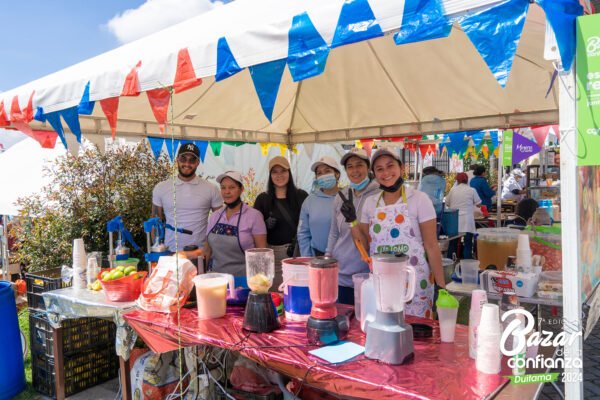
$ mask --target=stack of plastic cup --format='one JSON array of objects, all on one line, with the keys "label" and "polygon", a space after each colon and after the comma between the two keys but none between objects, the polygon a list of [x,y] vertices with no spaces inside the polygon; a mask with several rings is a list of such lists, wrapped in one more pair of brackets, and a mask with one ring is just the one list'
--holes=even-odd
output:
[{"label": "stack of plastic cup", "polygon": [[468,338],[469,346],[469,354],[472,359],[476,359],[477,349],[477,330],[480,322],[481,316],[481,312],[483,305],[487,303],[487,294],[485,290],[478,289],[472,291],[471,304],[469,315],[469,334]]},{"label": "stack of plastic cup", "polygon": [[85,250],[83,239],[79,238],[74,240],[73,247],[73,261],[72,265],[73,271],[73,280],[72,284],[73,288],[77,289],[81,289],[86,288],[87,281],[86,277],[87,263],[87,256]]},{"label": "stack of plastic cup", "polygon": [[519,234],[518,238],[517,255],[517,266],[522,268],[524,272],[532,272],[532,254],[531,249],[529,243],[529,235],[525,234]]},{"label": "stack of plastic cup", "polygon": [[500,372],[501,368],[501,356],[500,345],[502,332],[499,317],[499,307],[495,304],[488,303],[483,305],[480,322],[477,333],[477,344],[476,367],[478,371],[489,374],[496,374]]}]

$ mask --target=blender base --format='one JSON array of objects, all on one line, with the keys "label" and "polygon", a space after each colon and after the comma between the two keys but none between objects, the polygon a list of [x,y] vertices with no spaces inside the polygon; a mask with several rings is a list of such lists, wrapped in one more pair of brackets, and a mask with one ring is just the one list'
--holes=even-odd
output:
[{"label": "blender base", "polygon": [[349,326],[349,318],[344,315],[338,315],[337,317],[329,319],[318,319],[311,317],[308,318],[306,327],[308,342],[315,345],[328,345],[344,339],[347,337]]},{"label": "blender base", "polygon": [[270,332],[279,328],[280,326],[275,307],[270,293],[258,293],[250,292],[246,305],[244,318],[243,329],[253,332],[262,333]]},{"label": "blender base", "polygon": [[378,310],[374,322],[367,321],[366,332],[365,357],[373,359],[377,359],[384,363],[396,365],[404,364],[410,361],[414,358],[413,333],[412,326],[405,322],[403,312],[389,313],[382,312]]}]

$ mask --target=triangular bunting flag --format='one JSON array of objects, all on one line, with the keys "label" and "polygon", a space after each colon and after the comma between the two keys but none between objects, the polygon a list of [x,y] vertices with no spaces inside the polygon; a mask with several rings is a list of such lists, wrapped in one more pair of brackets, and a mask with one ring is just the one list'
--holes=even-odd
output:
[{"label": "triangular bunting flag", "polygon": [[260,143],[260,147],[261,153],[263,156],[267,156],[269,151],[269,149],[271,146],[271,144],[269,143]]},{"label": "triangular bunting flag", "polygon": [[543,126],[533,127],[531,128],[533,135],[538,146],[542,147],[548,135],[551,126],[549,125],[545,125],[547,126]]},{"label": "triangular bunting flag", "polygon": [[56,133],[57,133],[61,140],[65,149],[68,149],[68,147],[66,139],[64,134],[64,130],[62,125],[59,112],[52,112],[54,113],[50,113],[46,114],[46,118]]},{"label": "triangular bunting flag", "polygon": [[583,15],[583,8],[578,1],[570,0],[535,0],[545,12],[547,21],[549,22],[554,32],[560,53],[563,70],[568,71],[571,67],[572,62],[575,55],[576,34],[575,23],[577,17]]},{"label": "triangular bunting flag", "polygon": [[0,101],[0,127],[5,127],[9,125],[10,124],[7,116],[4,104],[4,100]]},{"label": "triangular bunting flag", "polygon": [[217,70],[216,74],[215,79],[218,82],[227,78],[234,75],[242,70],[238,64],[231,50],[225,37],[221,37],[218,41],[217,50]]},{"label": "triangular bunting flag", "polygon": [[287,61],[289,70],[294,82],[296,82],[319,75],[324,71],[330,48],[315,27],[307,13],[305,12],[294,17],[292,22],[292,26],[288,34],[288,40],[289,44]]},{"label": "triangular bunting flag", "polygon": [[285,157],[288,149],[287,145],[283,144],[278,144],[278,146],[280,150],[281,155]]},{"label": "triangular bunting flag", "polygon": [[200,85],[202,83],[202,79],[196,77],[194,69],[188,49],[184,47],[184,49],[179,50],[177,64],[176,72],[173,85],[173,89],[176,94]]},{"label": "triangular bunting flag", "polygon": [[346,0],[343,5],[338,21],[331,47],[332,48],[373,38],[383,36],[383,33],[367,0]]},{"label": "triangular bunting flag", "polygon": [[46,117],[45,115],[42,107],[38,106],[36,109],[36,112],[34,116],[34,120],[38,121],[43,123],[46,122]]},{"label": "triangular bunting flag", "polygon": [[215,157],[221,156],[220,155],[222,145],[222,142],[210,142],[210,147]]},{"label": "triangular bunting flag", "polygon": [[76,137],[78,142],[81,143],[81,131],[78,113],[77,112],[77,107],[73,107],[59,111],[60,114],[63,118],[71,131]]},{"label": "triangular bunting flag", "polygon": [[[463,29],[502,87],[506,86],[508,78],[524,25],[530,1],[509,1],[499,5],[464,17],[460,23]],[[500,47],[498,43],[504,43]]]},{"label": "triangular bunting flag", "polygon": [[90,82],[88,81],[86,85],[80,102],[77,110],[79,115],[92,115],[95,104],[95,101],[90,101]]},{"label": "triangular bunting flag", "polygon": [[153,137],[149,137],[147,138],[154,156],[157,160],[160,156],[165,140],[164,138]]},{"label": "triangular bunting flag", "polygon": [[179,147],[181,141],[178,139],[165,139],[165,144],[170,160],[173,161],[175,152]]},{"label": "triangular bunting flag", "polygon": [[542,148],[532,141],[517,133],[513,133],[512,154],[512,165],[517,164],[533,155],[538,153]]},{"label": "triangular bunting flag", "polygon": [[450,20],[445,16],[441,0],[414,0],[410,1],[406,1],[404,5],[404,11],[401,28],[394,37],[395,43],[399,45],[447,37],[451,33],[452,24]]},{"label": "triangular bunting flag", "polygon": [[261,64],[254,66],[248,68],[253,81],[255,89],[259,99],[263,112],[269,121],[272,122],[272,116],[279,88],[283,72],[287,61],[284,59]]},{"label": "triangular bunting flag", "polygon": [[208,146],[208,141],[196,140],[198,141],[194,141],[194,142],[199,149],[200,155],[200,160],[203,164],[205,159]]},{"label": "triangular bunting flag", "polygon": [[108,121],[110,128],[111,128],[112,138],[114,140],[116,135],[117,117],[118,108],[119,102],[119,97],[115,97],[111,98],[100,100],[101,107]]},{"label": "triangular bunting flag", "polygon": [[147,97],[149,101],[152,111],[156,120],[159,125],[160,133],[164,133],[167,120],[167,114],[169,106],[170,96],[170,91],[171,90],[167,89],[160,88],[147,91]]},{"label": "triangular bunting flag", "polygon": [[50,131],[33,130],[31,137],[40,143],[42,148],[52,149],[55,147],[57,138],[58,136],[56,132]]},{"label": "triangular bunting flag", "polygon": [[126,78],[122,89],[121,96],[138,96],[140,93],[140,85],[138,75],[138,70],[141,66],[141,61],[139,61],[136,66],[132,68],[132,69]]},{"label": "triangular bunting flag", "polygon": [[372,150],[374,145],[374,140],[370,139],[361,139],[360,142],[362,146],[362,148],[366,150],[368,156],[371,157]]}]

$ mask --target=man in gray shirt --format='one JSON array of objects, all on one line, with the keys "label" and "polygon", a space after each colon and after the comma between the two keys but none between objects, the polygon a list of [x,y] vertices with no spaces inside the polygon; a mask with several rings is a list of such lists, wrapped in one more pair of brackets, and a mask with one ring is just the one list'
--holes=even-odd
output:
[{"label": "man in gray shirt", "polygon": [[[192,143],[185,143],[179,149],[177,155],[178,176],[173,183],[173,179],[168,179],[157,184],[153,191],[153,215],[166,221],[165,242],[170,251],[181,251],[185,246],[192,245],[202,247],[206,239],[206,235],[208,216],[211,210],[215,211],[221,207],[223,203],[219,189],[214,185],[196,175],[196,171],[200,163],[198,147]],[[175,213],[177,217],[178,238],[176,247],[174,228],[175,224]],[[176,204],[174,200],[173,189],[175,190]]]}]

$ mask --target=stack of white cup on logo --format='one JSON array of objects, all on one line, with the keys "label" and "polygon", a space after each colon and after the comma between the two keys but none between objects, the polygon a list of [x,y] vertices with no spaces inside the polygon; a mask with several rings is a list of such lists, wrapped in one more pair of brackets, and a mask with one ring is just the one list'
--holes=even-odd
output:
[{"label": "stack of white cup on logo", "polygon": [[518,238],[517,255],[516,253],[517,258],[516,262],[517,266],[522,268],[524,272],[532,272],[532,254],[531,249],[529,243],[529,235],[525,234],[519,234]]},{"label": "stack of white cup on logo", "polygon": [[86,284],[87,256],[85,250],[84,243],[82,238],[74,239],[73,248],[73,261],[72,265],[73,271],[72,286],[76,289],[82,289],[86,288]]},{"label": "stack of white cup on logo", "polygon": [[469,350],[469,354],[471,358],[476,359],[477,349],[477,332],[481,317],[481,313],[483,305],[487,303],[487,293],[485,290],[477,289],[472,291],[471,304],[469,316],[469,329],[468,334]]},{"label": "stack of white cup on logo", "polygon": [[501,368],[501,355],[500,346],[502,330],[499,319],[499,307],[495,304],[485,303],[482,308],[480,322],[477,332],[477,343],[476,366],[478,371],[489,374],[496,374],[500,372]]}]

